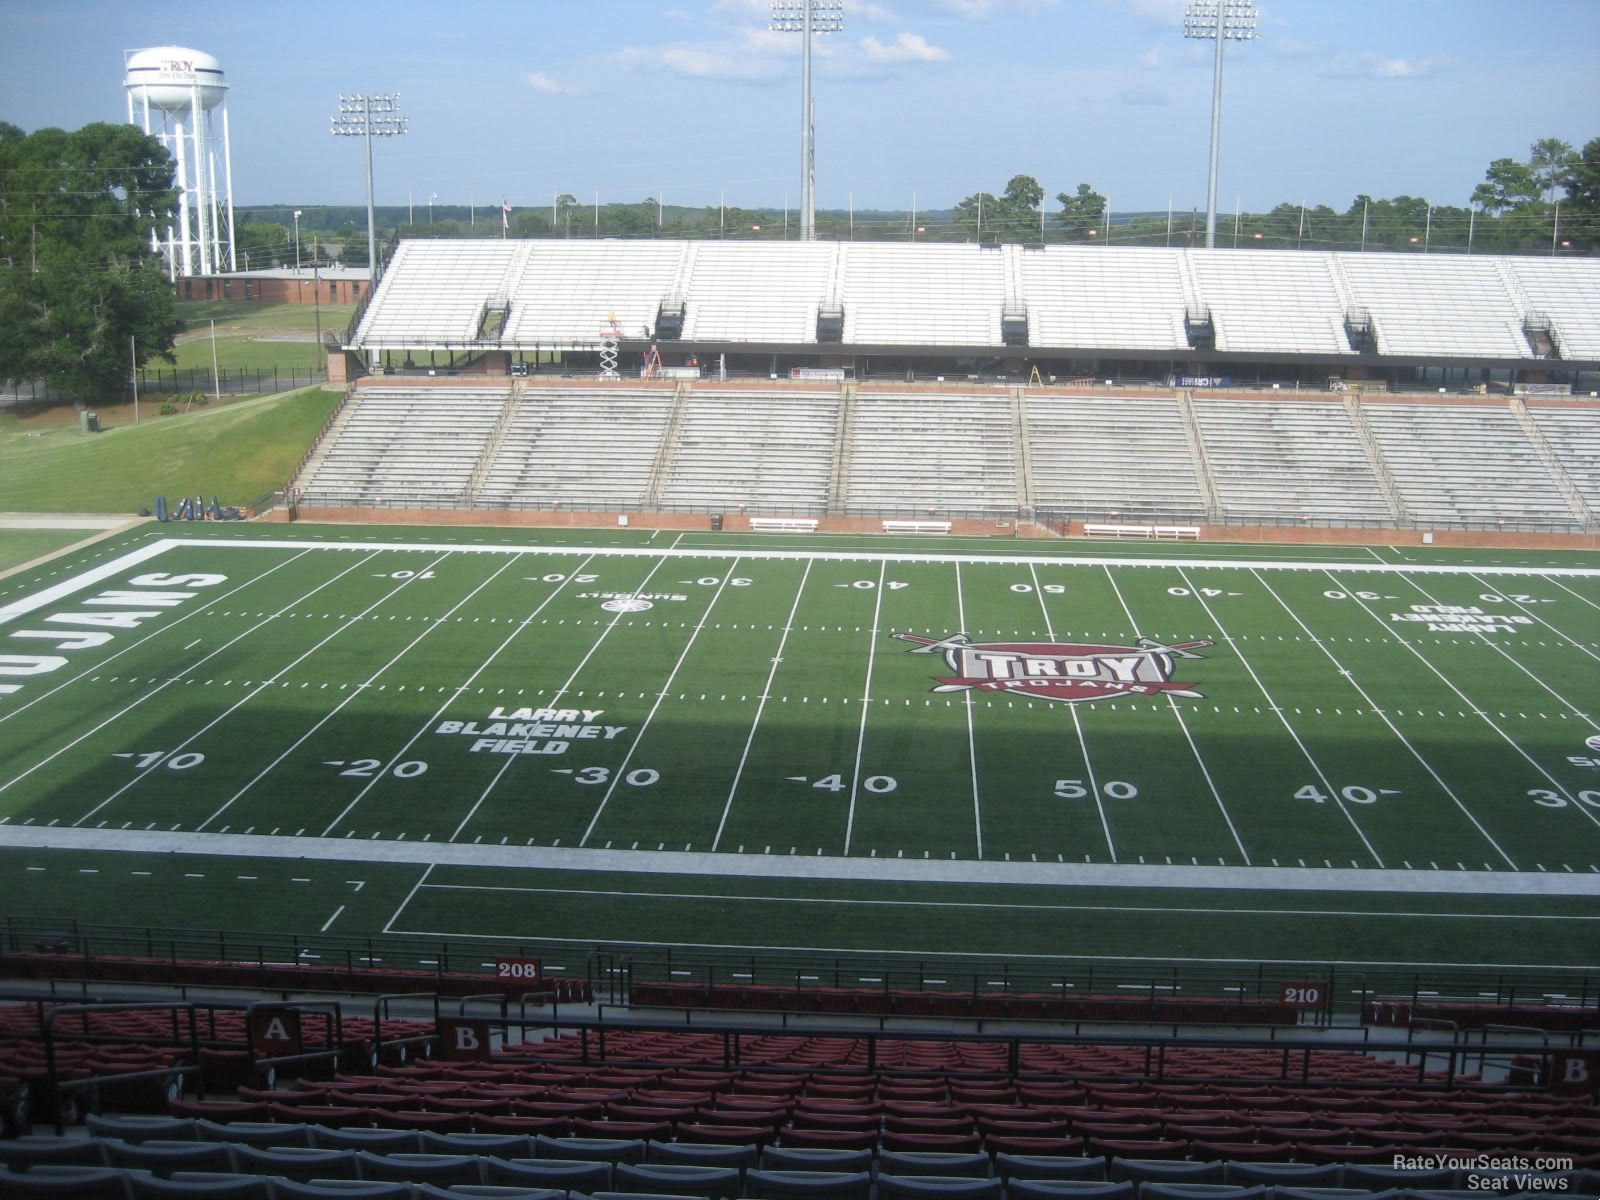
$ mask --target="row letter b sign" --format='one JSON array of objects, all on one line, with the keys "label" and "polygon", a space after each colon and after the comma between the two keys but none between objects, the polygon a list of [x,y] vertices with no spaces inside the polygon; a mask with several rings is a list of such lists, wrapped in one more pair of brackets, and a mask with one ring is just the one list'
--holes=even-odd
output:
[{"label": "row letter b sign", "polygon": [[486,1060],[490,1057],[492,1045],[490,1024],[487,1020],[440,1017],[435,1027],[438,1038],[437,1056],[441,1059],[451,1061],[476,1060]]}]

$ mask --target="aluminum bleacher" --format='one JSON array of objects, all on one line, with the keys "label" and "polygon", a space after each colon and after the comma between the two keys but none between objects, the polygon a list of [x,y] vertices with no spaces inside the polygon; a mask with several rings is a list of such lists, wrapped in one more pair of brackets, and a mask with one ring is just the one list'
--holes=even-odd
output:
[{"label": "aluminum bleacher", "polygon": [[681,405],[669,465],[659,497],[666,506],[760,511],[819,512],[827,508],[837,454],[838,393],[741,393],[707,390],[692,390]]},{"label": "aluminum bleacher", "polygon": [[1014,514],[1018,503],[1018,471],[1011,401],[1008,394],[919,396],[864,393],[853,397],[847,422],[844,510],[858,514],[931,509],[938,513]]},{"label": "aluminum bleacher", "polygon": [[[1183,317],[1209,314],[1217,351],[1274,356],[1352,354],[1346,319],[1370,323],[1377,354],[1405,359],[1539,360],[1550,353],[1539,339],[1548,327],[1559,359],[1592,363],[1600,359],[1600,317],[1591,299],[1600,281],[1596,260],[1447,254],[1341,253],[1105,246],[987,246],[941,243],[820,243],[587,239],[402,241],[351,343],[368,352],[463,348],[485,339],[518,350],[594,347],[613,316],[627,341],[657,331],[663,304],[683,305],[682,337],[692,341],[816,346],[818,306],[843,308],[842,341],[849,346],[992,347],[1019,345],[1014,327],[1002,328],[1002,312],[1026,312],[1030,347],[1078,350],[1148,350],[1169,358],[1189,349]],[[504,321],[484,328],[485,306],[510,305]]]},{"label": "aluminum bleacher", "polygon": [[355,343],[374,349],[404,350],[409,347],[435,345],[461,345],[476,340],[486,304],[497,296],[523,242],[483,240],[408,240],[401,242],[357,332]]},{"label": "aluminum bleacher", "polygon": [[300,486],[301,503],[340,506],[418,500],[432,505],[465,502],[472,479],[510,398],[510,387],[431,387],[373,386],[358,390],[353,399],[346,419]]},{"label": "aluminum bleacher", "polygon": [[1390,524],[1396,520],[1365,450],[1342,402],[1211,399],[1195,398],[1194,411],[1203,438],[1223,520],[1239,522],[1262,520],[1274,523],[1303,516],[1322,524]]},{"label": "aluminum bleacher", "polygon": [[646,499],[654,466],[659,456],[673,400],[670,389],[572,388],[533,390],[524,393],[480,484],[477,498],[481,503],[605,510],[642,507]]},{"label": "aluminum bleacher", "polygon": [[1195,249],[1187,252],[1201,300],[1209,310],[1215,335],[1215,349],[1223,352],[1353,354],[1344,330],[1345,308],[1336,289],[1328,255],[1290,251],[1237,251]]},{"label": "aluminum bleacher", "polygon": [[1161,248],[1121,248],[1109,255],[1103,246],[1055,246],[1024,249],[1020,255],[1031,346],[1072,348],[1113,345],[1129,349],[1184,351],[1189,347],[1184,329],[1185,299],[1178,269],[1178,251]]},{"label": "aluminum bleacher", "polygon": [[1116,396],[1059,396],[1029,392],[1025,404],[1025,438],[1033,487],[1033,500],[1036,508],[1083,515],[1117,514],[1121,518],[1205,520],[1206,514],[1199,479],[1177,402],[1173,399],[1135,398]]},{"label": "aluminum bleacher", "polygon": [[1507,257],[1500,261],[1522,290],[1532,313],[1540,314],[1549,319],[1560,358],[1600,359],[1600,309],[1593,261],[1539,257]]},{"label": "aluminum bleacher", "polygon": [[940,244],[847,243],[840,247],[843,257],[844,342],[871,345],[939,345],[998,346],[1001,341],[1001,317],[1006,297],[1001,248]]},{"label": "aluminum bleacher", "polygon": [[1463,525],[1492,529],[1500,526],[1570,531],[1581,524],[1511,410],[1503,405],[1451,405],[1364,401],[1363,411],[1412,519],[1419,524]]},{"label": "aluminum bleacher", "polygon": [[1526,409],[1569,477],[1592,511],[1600,512],[1600,409],[1592,406],[1529,404]]},{"label": "aluminum bleacher", "polygon": [[510,314],[503,337],[509,343],[550,348],[593,347],[614,316],[623,336],[633,340],[656,328],[661,303],[670,295],[684,256],[697,244],[671,241],[622,241],[575,239],[531,242],[526,267],[512,288]]},{"label": "aluminum bleacher", "polygon": [[1529,359],[1532,353],[1522,327],[1525,314],[1499,274],[1495,259],[1484,257],[1382,253],[1362,254],[1339,254],[1339,267],[1350,286],[1353,302],[1371,313],[1378,353],[1395,356]]},{"label": "aluminum bleacher", "polygon": [[740,243],[706,242],[697,246],[686,294],[688,299],[683,336],[692,339],[803,344],[816,342],[818,306],[823,302],[838,246],[822,242]]}]

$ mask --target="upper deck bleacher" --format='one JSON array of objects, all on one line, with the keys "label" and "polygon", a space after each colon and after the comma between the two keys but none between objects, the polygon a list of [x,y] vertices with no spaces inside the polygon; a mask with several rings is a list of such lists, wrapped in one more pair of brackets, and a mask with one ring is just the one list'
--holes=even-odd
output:
[{"label": "upper deck bleacher", "polygon": [[398,348],[434,345],[463,345],[476,339],[486,304],[496,297],[522,242],[483,240],[461,241],[408,240],[401,242],[378,289],[364,315],[355,340],[357,344],[374,348]]},{"label": "upper deck bleacher", "polygon": [[1001,317],[1006,295],[1000,248],[939,244],[852,243],[841,246],[843,261],[844,342],[867,345],[909,345],[998,346],[1001,342]]},{"label": "upper deck bleacher", "polygon": [[1376,253],[1339,255],[1339,266],[1349,283],[1353,301],[1371,314],[1379,354],[1416,358],[1523,359],[1533,357],[1522,327],[1525,314],[1502,280],[1495,259],[1489,257]]},{"label": "upper deck bleacher", "polygon": [[698,244],[689,278],[683,338],[690,340],[746,341],[804,344],[816,341],[818,307],[823,301],[837,248],[834,244],[814,242],[740,244],[710,242]]},{"label": "upper deck bleacher", "polygon": [[1030,346],[1070,348],[1109,346],[1127,349],[1186,351],[1188,346],[1184,328],[1185,301],[1177,261],[1180,251],[1157,248],[1126,248],[1109,255],[1103,246],[1053,246],[1025,249],[1021,256],[1024,293],[1029,317]]},{"label": "upper deck bleacher", "polygon": [[[367,351],[595,348],[611,325],[629,343],[656,336],[696,343],[923,349],[948,346],[1012,355],[1022,346],[1079,353],[1144,351],[1170,361],[1193,354],[1185,317],[1205,328],[1217,353],[1326,361],[1373,354],[1412,362],[1445,360],[1600,363],[1600,260],[1430,254],[927,243],[462,239],[401,242],[351,343]],[[490,308],[508,306],[503,321],[485,322]]]},{"label": "upper deck bleacher", "polygon": [[1523,292],[1531,309],[1530,315],[1541,315],[1549,320],[1559,357],[1572,359],[1600,359],[1600,283],[1596,280],[1593,261],[1536,257],[1508,257],[1501,261]]},{"label": "upper deck bleacher", "polygon": [[1202,303],[1208,308],[1214,329],[1216,350],[1228,352],[1350,354],[1352,350],[1344,331],[1345,311],[1333,280],[1327,254],[1261,250],[1244,252],[1196,249],[1187,251]]},{"label": "upper deck bleacher", "polygon": [[515,345],[562,348],[595,346],[614,320],[623,337],[636,340],[655,330],[662,302],[668,298],[690,243],[671,241],[630,242],[577,239],[533,242],[525,270],[514,286],[504,340]]}]

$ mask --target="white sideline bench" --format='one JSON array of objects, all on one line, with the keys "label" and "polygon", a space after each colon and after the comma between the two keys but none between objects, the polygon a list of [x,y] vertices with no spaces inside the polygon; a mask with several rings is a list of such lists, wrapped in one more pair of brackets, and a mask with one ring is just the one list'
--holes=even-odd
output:
[{"label": "white sideline bench", "polygon": [[1196,526],[1170,526],[1103,524],[1086,524],[1082,527],[1084,536],[1149,540],[1199,540],[1200,528]]},{"label": "white sideline bench", "polygon": [[811,533],[816,531],[819,521],[815,518],[750,517],[749,522],[751,531],[768,532],[800,532]]},{"label": "white sideline bench", "polygon": [[922,520],[897,520],[887,519],[882,521],[882,528],[885,533],[938,534],[950,534],[953,524],[948,521]]}]

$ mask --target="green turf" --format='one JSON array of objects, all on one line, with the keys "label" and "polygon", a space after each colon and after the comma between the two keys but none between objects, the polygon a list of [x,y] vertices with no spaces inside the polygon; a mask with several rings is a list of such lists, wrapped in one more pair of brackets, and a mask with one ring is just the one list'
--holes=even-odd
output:
[{"label": "green turf", "polygon": [[[1261,959],[1557,966],[1590,962],[1600,905],[1570,882],[1600,875],[1600,752],[1588,750],[1600,680],[1600,562],[1582,554],[919,540],[716,537],[639,531],[150,526],[0,585],[0,606],[162,536],[183,544],[8,625],[39,629],[46,614],[114,612],[81,601],[151,573],[208,574],[126,628],[84,617],[74,628],[114,634],[0,704],[0,816],[8,823],[175,834],[185,850],[164,869],[206,876],[119,909],[103,883],[128,861],[102,852],[80,897],[64,885],[69,860],[6,855],[22,909],[74,909],[87,919],[284,929],[366,935],[771,947],[785,952],[990,953],[1023,960],[1107,955],[1219,963]],[[1015,690],[935,691],[952,667],[893,634],[941,638],[965,632],[975,642],[1125,647],[1205,641],[1173,673],[1199,696],[1124,693],[1069,706]],[[359,901],[324,883],[283,911],[239,899],[267,873],[216,860],[236,834],[305,838],[284,848],[372,882]],[[1472,610],[1483,632],[1406,620],[1435,604]],[[500,847],[545,855],[520,868],[499,866]],[[1200,886],[1173,871],[1233,867]],[[617,596],[649,599],[637,612],[601,607]],[[579,710],[577,718],[516,713],[550,707]],[[1529,567],[1509,578],[1484,572],[1520,561]],[[1384,570],[1384,562],[1467,571]],[[462,856],[431,866],[437,843]]]},{"label": "green turf", "polygon": [[141,420],[135,426],[130,409],[108,419],[103,433],[82,435],[75,425],[57,424],[34,430],[0,433],[0,511],[67,512],[132,512],[152,505],[157,494],[218,494],[226,504],[248,504],[267,492],[283,487],[339,399],[336,393],[310,388],[287,395],[215,405],[174,416],[159,417],[155,403],[141,404]]},{"label": "green turf", "polygon": [[8,570],[95,536],[93,532],[80,529],[31,529],[0,528],[0,571]]},{"label": "green turf", "polygon": [[[259,333],[225,336],[219,332],[215,345],[215,363],[219,372],[234,373],[241,371],[271,371],[275,368],[308,370],[323,366],[322,352],[309,335],[291,340],[284,334]],[[207,336],[181,343],[176,349],[174,369],[199,371],[197,386],[210,383],[213,363],[213,345]]]},{"label": "green turf", "polygon": [[[317,321],[319,306],[308,304],[266,303],[239,301],[178,301],[175,306],[176,313],[185,324],[191,335],[208,333],[212,319],[216,322],[219,338],[244,329],[312,332]],[[324,303],[319,307],[322,329],[343,329],[353,311],[353,305]]]}]

